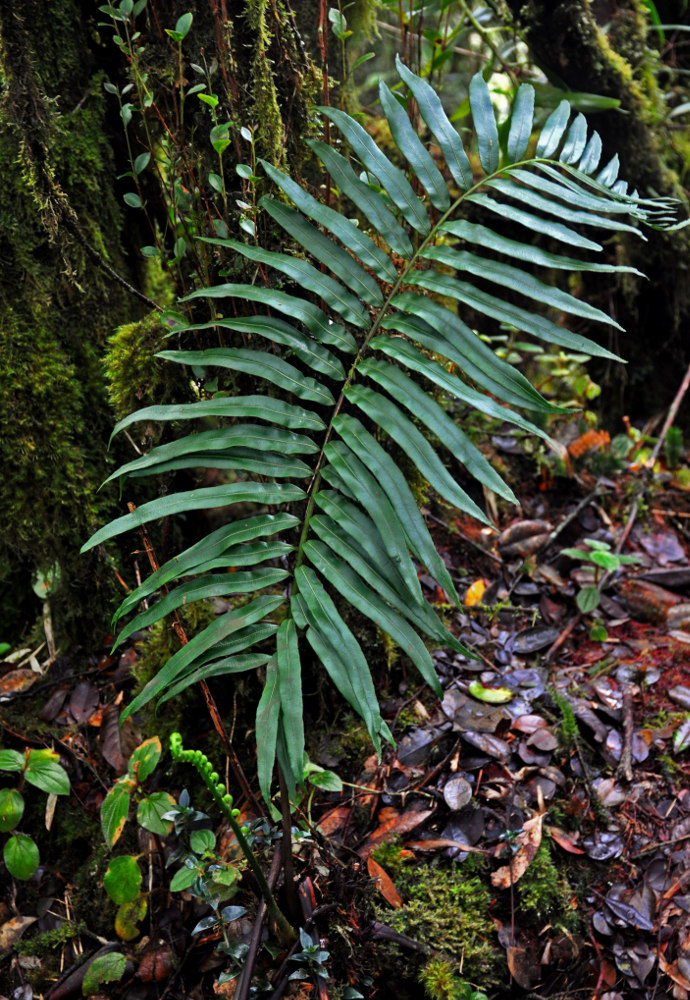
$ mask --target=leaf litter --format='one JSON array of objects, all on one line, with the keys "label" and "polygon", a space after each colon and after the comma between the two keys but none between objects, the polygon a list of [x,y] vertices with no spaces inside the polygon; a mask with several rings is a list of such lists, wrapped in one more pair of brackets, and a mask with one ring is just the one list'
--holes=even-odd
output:
[{"label": "leaf litter", "polygon": [[[440,649],[432,653],[445,691],[440,705],[408,679],[386,706],[398,746],[363,762],[344,791],[321,794],[313,803],[308,835],[295,842],[297,883],[315,902],[303,918],[353,986],[367,982],[366,995],[384,1000],[419,996],[414,976],[391,981],[382,947],[395,948],[413,964],[436,952],[462,965],[464,952],[448,954],[449,945],[407,929],[412,886],[432,870],[482,883],[489,905],[484,917],[494,929],[485,939],[496,976],[489,997],[506,997],[537,989],[539,997],[567,997],[585,989],[596,999],[690,1000],[690,671],[690,569],[686,529],[680,516],[690,504],[684,493],[665,493],[649,523],[636,523],[624,550],[640,561],[620,568],[606,580],[596,611],[584,616],[575,604],[579,588],[597,579],[561,551],[594,538],[613,550],[626,514],[623,486],[599,485],[582,473],[561,493],[522,498],[523,517],[503,525],[492,549],[486,539],[466,554],[454,539],[453,526],[434,521],[436,541],[465,598],[450,626],[476,660]],[[0,663],[0,696],[7,705],[6,742],[19,749],[36,743],[25,709],[59,735],[53,744],[70,767],[75,806],[93,823],[105,792],[122,773],[143,735],[132,722],[118,726],[123,689],[130,686],[142,636],[135,635],[118,658],[96,649],[87,673],[65,660],[50,667],[9,658]],[[195,938],[189,932],[207,912],[186,892],[150,906],[152,937],[131,924],[132,943],[117,943],[135,974],[137,1000],[168,994],[201,996],[226,965],[217,933]],[[47,859],[32,901],[19,890],[16,910],[0,909],[0,940],[11,959],[7,979],[15,992],[20,971],[47,961],[22,951],[21,940],[91,919],[87,909],[74,909],[68,892],[50,893],[51,862]],[[78,968],[87,940],[78,935],[60,946],[66,984]],[[237,926],[238,943],[249,943],[254,932],[251,884],[242,876],[238,899],[250,912]],[[275,987],[282,957],[265,954],[258,974]],[[314,762],[341,773],[344,757],[337,745]],[[434,580],[419,576],[431,599],[441,600]],[[59,977],[40,995],[62,996]],[[318,976],[318,995],[327,1000],[329,983]],[[220,844],[234,857],[227,831],[220,830]],[[574,481],[584,496],[572,498]],[[458,518],[460,538],[468,527]]]}]

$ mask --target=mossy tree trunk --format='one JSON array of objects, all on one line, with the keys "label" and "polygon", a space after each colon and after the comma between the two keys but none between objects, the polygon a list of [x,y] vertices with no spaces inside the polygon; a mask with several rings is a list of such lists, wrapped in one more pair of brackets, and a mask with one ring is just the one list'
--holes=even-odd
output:
[{"label": "mossy tree trunk", "polygon": [[[157,345],[150,310],[141,300],[141,292],[167,306],[172,283],[163,266],[156,286],[141,248],[159,230],[161,243],[173,244],[177,235],[168,204],[151,176],[142,177],[149,221],[122,201],[131,184],[124,175],[131,169],[118,104],[102,87],[108,80],[121,88],[132,82],[132,66],[113,43],[107,19],[90,0],[26,0],[21,5],[0,4],[0,223],[3,235],[3,268],[0,274],[0,410],[4,427],[0,447],[4,472],[0,486],[0,603],[1,641],[17,639],[34,622],[42,607],[30,588],[33,575],[60,564],[61,589],[51,603],[58,633],[90,642],[94,624],[107,627],[107,609],[115,594],[115,575],[107,552],[81,558],[78,548],[96,526],[123,509],[112,490],[96,493],[108,470],[106,446],[114,418],[105,382],[120,378],[112,397],[120,409],[123,399],[137,405],[162,398],[147,381],[161,373],[136,361]],[[169,129],[175,157],[194,165],[202,202],[208,203],[207,171],[215,169],[209,136],[208,107],[189,99],[183,128],[179,113],[180,82],[187,90],[193,62],[218,67],[212,85],[219,95],[218,120],[232,123],[233,143],[225,154],[230,228],[237,232],[243,189],[233,167],[243,153],[238,138],[241,125],[253,128],[256,154],[301,173],[305,136],[316,128],[313,108],[328,95],[329,78],[323,71],[324,42],[329,70],[337,73],[337,53],[329,52],[327,5],[321,0],[291,7],[289,0],[151,0],[137,17],[143,65],[156,98],[154,141]],[[190,248],[174,272],[177,292],[188,291],[202,279]],[[175,46],[167,32],[188,11],[194,22],[185,43],[182,81]],[[129,129],[135,156],[143,148],[135,119]],[[108,340],[120,326],[120,335],[103,372]],[[131,577],[128,552],[118,568]]]},{"label": "mossy tree trunk", "polygon": [[[587,0],[529,0],[506,0],[506,5],[529,46],[534,59],[552,80],[575,91],[585,91],[619,99],[621,109],[587,115],[592,127],[600,133],[607,156],[619,153],[622,176],[644,195],[662,195],[685,199],[683,184],[690,164],[690,145],[684,132],[666,127],[667,106],[653,74],[658,59],[642,0],[591,3]],[[648,280],[627,278],[614,288],[598,290],[613,300],[613,313],[628,332],[612,345],[629,362],[628,367],[612,366],[600,374],[606,384],[605,403],[611,418],[617,421],[624,412],[643,419],[669,404],[690,358],[686,334],[690,317],[690,285],[686,277],[690,252],[690,231],[672,234],[650,233],[647,244],[633,238],[621,241],[620,256],[647,275]],[[666,10],[671,20],[682,20],[681,3],[675,3],[676,13]]]}]

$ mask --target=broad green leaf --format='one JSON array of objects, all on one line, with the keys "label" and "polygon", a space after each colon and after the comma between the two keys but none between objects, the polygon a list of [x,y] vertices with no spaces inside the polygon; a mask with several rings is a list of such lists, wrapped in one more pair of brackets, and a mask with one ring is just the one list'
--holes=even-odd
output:
[{"label": "broad green leaf", "polygon": [[577,606],[581,613],[588,614],[598,607],[601,599],[601,594],[598,587],[593,585],[584,587],[578,591],[576,598]]},{"label": "broad green leaf", "polygon": [[231,448],[227,450],[183,453],[180,457],[158,462],[143,469],[139,469],[129,473],[132,478],[137,478],[160,474],[170,471],[191,468],[198,469],[205,468],[237,470],[246,471],[271,478],[307,478],[313,474],[313,469],[297,458],[285,458],[277,453],[255,451],[249,448]]},{"label": "broad green leaf", "polygon": [[85,997],[102,992],[101,988],[104,983],[120,982],[125,973],[127,960],[124,954],[117,952],[97,955],[89,964],[83,977],[82,990]]},{"label": "broad green leaf", "polygon": [[311,525],[318,536],[339,556],[376,592],[418,629],[441,644],[449,646],[459,653],[466,651],[444,627],[423,597],[418,603],[413,603],[394,565],[383,548],[377,544],[375,526],[361,511],[344,501],[334,491],[320,491],[316,496],[316,502],[322,509],[330,511],[333,516],[316,515],[312,520]]},{"label": "broad green leaf", "polygon": [[143,504],[132,513],[122,516],[96,532],[82,548],[84,552],[105,541],[148,522],[162,519],[170,515],[195,510],[216,508],[232,504],[249,502],[270,504],[295,502],[303,498],[305,494],[300,488],[291,484],[277,484],[246,481],[233,483],[221,486],[202,488],[183,493],[174,494]]},{"label": "broad green leaf", "polygon": [[283,596],[266,595],[257,598],[244,607],[227,612],[220,616],[173,655],[155,677],[150,680],[125,711],[124,717],[129,717],[154,698],[165,693],[182,672],[192,669],[197,659],[226,637],[247,625],[251,625],[283,603]]},{"label": "broad green leaf", "polygon": [[[450,395],[495,419],[508,421],[520,427],[528,433],[548,439],[547,433],[541,428],[527,420],[520,414],[499,404],[491,398],[466,385],[460,378],[446,370],[439,362],[428,357],[411,344],[400,338],[391,338],[380,336],[370,341],[370,346],[394,358],[410,369],[423,375]],[[417,339],[420,335],[424,337],[424,331],[418,321],[410,330],[410,335]]]},{"label": "broad green leaf", "polygon": [[[192,665],[188,670],[183,672],[180,678],[166,690],[165,694],[160,697],[157,704],[159,707],[193,685],[217,677],[224,676],[256,669],[266,664],[270,657],[266,654],[245,654],[247,655],[231,656],[214,659],[202,666]],[[254,638],[247,641],[245,645],[252,645],[275,633],[277,626],[272,625],[269,632],[260,627],[254,627]]]},{"label": "broad green leaf", "polygon": [[422,118],[431,131],[443,154],[444,158],[453,178],[462,190],[469,188],[473,182],[472,169],[461,139],[446,115],[440,99],[429,83],[414,74],[396,57],[396,69],[403,82],[408,86],[416,101]]},{"label": "broad green leaf", "polygon": [[477,139],[479,158],[484,171],[488,174],[492,174],[498,169],[500,156],[497,124],[488,86],[481,72],[477,72],[470,81],[469,94],[471,111]]},{"label": "broad green leaf", "polygon": [[[448,309],[429,298],[407,292],[395,297],[392,305],[424,320],[436,334],[432,339],[431,349],[446,356],[460,365],[469,377],[505,402],[543,412],[558,412],[558,408],[547,402],[515,368],[497,357],[463,321]],[[423,280],[417,276],[417,283],[426,287],[434,286],[444,291],[443,276],[427,272],[429,276]],[[381,326],[395,325],[396,320],[394,316],[383,321]],[[420,336],[420,342],[424,344],[424,339]]]},{"label": "broad green leaf", "polygon": [[[368,326],[368,316],[358,300],[338,282],[316,268],[303,258],[270,251],[229,239],[225,240],[203,238],[205,242],[227,246],[251,260],[274,268],[282,272],[298,286],[312,292],[324,301],[327,306],[341,315],[345,321],[361,328]],[[355,340],[349,340],[349,349],[355,351]]]},{"label": "broad green leaf", "polygon": [[584,115],[580,112],[576,117],[569,129],[559,157],[561,161],[567,164],[576,164],[579,160],[583,153],[587,144],[587,122]]},{"label": "broad green leaf", "polygon": [[441,211],[447,210],[450,206],[450,199],[447,186],[433,158],[421,142],[409,119],[408,115],[382,79],[379,84],[379,97],[395,143],[412,168],[434,207]]},{"label": "broad green leaf", "polygon": [[262,166],[272,181],[278,185],[293,202],[299,210],[329,231],[367,267],[371,268],[374,274],[385,281],[394,282],[397,277],[396,269],[385,252],[379,247],[351,221],[338,212],[319,202],[288,176],[266,161],[260,160]]},{"label": "broad green leaf", "polygon": [[[374,521],[385,549],[395,564],[412,598],[417,600],[421,598],[421,588],[414,565],[407,549],[406,533],[401,518],[407,512],[396,508],[389,494],[394,492],[392,485],[387,491],[383,483],[384,475],[376,476],[345,443],[331,441],[325,447],[325,454],[329,464],[323,471],[324,478],[333,485],[332,471],[333,469]],[[355,448],[359,451],[356,441]]]},{"label": "broad green leaf", "polygon": [[[410,225],[418,232],[425,236],[430,230],[429,218],[422,202],[414,192],[408,180],[401,170],[392,164],[388,158],[364,129],[342,110],[332,107],[320,107],[320,111],[333,121],[358,159],[370,173],[375,176]],[[403,155],[407,152],[402,148]]]},{"label": "broad green leaf", "polygon": [[211,417],[247,417],[266,420],[272,423],[296,429],[305,429],[315,431],[323,430],[326,426],[320,416],[298,406],[271,397],[255,395],[216,398],[185,404],[147,407],[130,414],[115,425],[110,440],[118,433],[137,422],[184,420]]},{"label": "broad green leaf", "polygon": [[345,158],[325,143],[311,139],[308,144],[327,169],[339,191],[348,197],[357,207],[369,224],[374,227],[387,244],[397,253],[409,260],[413,254],[413,248],[408,236],[386,204],[383,198],[357,177]]},{"label": "broad green leaf", "polygon": [[[297,356],[316,371],[339,380],[344,379],[345,373],[341,362],[324,346],[277,317],[261,316],[248,316],[250,317],[216,319],[212,322],[187,326],[186,330],[213,328],[231,329],[239,332],[263,337],[275,343],[280,343],[290,347]],[[265,413],[262,419],[270,419]]]},{"label": "broad green leaf", "polygon": [[[503,287],[513,288],[523,295],[533,299],[543,305],[597,322],[609,324],[622,329],[614,320],[601,310],[578,298],[537,278],[521,269],[509,264],[451,248],[441,246],[428,248],[422,254],[425,258],[439,261],[464,274],[471,274]],[[473,303],[482,301],[483,291],[465,282],[457,281],[448,274],[434,275],[434,280],[440,280],[449,291],[456,284],[460,294],[452,295],[482,311],[485,311]],[[510,311],[512,304],[500,299],[500,308],[504,316]],[[514,322],[513,326],[519,326],[519,322]]]},{"label": "broad green leaf", "polygon": [[309,223],[300,212],[271,197],[265,196],[259,201],[259,207],[263,209],[306,250],[329,269],[335,275],[356,295],[370,305],[380,305],[383,300],[379,286],[371,275],[349,254],[314,226]]},{"label": "broad green leaf", "polygon": [[37,870],[39,862],[39,850],[31,837],[22,833],[18,833],[9,838],[4,845],[3,858],[7,869],[11,876],[20,880],[29,880]]},{"label": "broad green leaf", "polygon": [[577,231],[562,224],[521,209],[511,204],[505,204],[492,198],[483,192],[478,192],[467,196],[467,200],[471,201],[509,221],[510,224],[518,224],[529,230],[531,234],[537,233],[564,243],[570,246],[595,251],[602,251],[601,245],[581,235]]},{"label": "broad green leaf", "polygon": [[0,831],[6,832],[15,828],[19,823],[23,814],[25,806],[24,800],[21,794],[17,789],[11,788],[2,788],[0,791]]},{"label": "broad green leaf", "polygon": [[301,665],[297,633],[294,621],[287,617],[281,624],[276,637],[276,662],[278,674],[282,724],[292,773],[297,782],[301,781],[305,739],[304,734],[304,711],[302,695]]},{"label": "broad green leaf", "polygon": [[30,750],[24,776],[29,783],[50,794],[63,795],[69,795],[70,789],[69,777],[63,767],[58,763],[59,755],[51,750]]},{"label": "broad green leaf", "polygon": [[[361,426],[358,421],[341,414],[337,419],[337,430],[347,444],[356,448],[379,490],[384,492],[403,526],[403,536],[420,562],[427,567],[436,580],[447,592],[453,600],[457,600],[455,589],[447,569],[435,547],[408,483],[394,460]],[[419,595],[420,589],[415,573],[416,586],[410,588],[412,595]]]},{"label": "broad green leaf", "polygon": [[23,771],[26,760],[25,755],[13,750],[0,750],[0,771]]},{"label": "broad green leaf", "polygon": [[512,490],[506,485],[481,452],[469,439],[457,424],[433,398],[398,368],[375,359],[367,359],[359,364],[359,372],[373,379],[385,388],[393,398],[401,401],[410,412],[428,428],[466,467],[473,476],[489,488],[510,502],[517,503]]},{"label": "broad green leaf", "polygon": [[594,226],[609,230],[637,233],[637,227],[626,224],[617,219],[587,211],[569,208],[559,201],[555,201],[516,183],[512,179],[494,178],[486,182],[487,186],[498,191],[503,195],[511,197],[537,210],[574,224]]},{"label": "broad green leaf", "polygon": [[[458,485],[450,474],[432,446],[412,422],[389,400],[365,386],[353,385],[346,392],[347,398],[352,402],[389,435],[394,442],[406,453],[424,477],[442,497],[459,509],[488,524],[487,516]],[[347,421],[360,442],[364,440],[372,451],[378,446],[374,438],[353,418],[340,416],[334,424],[337,431],[343,434],[343,421]]]},{"label": "broad green leaf", "polygon": [[101,805],[101,827],[107,845],[113,847],[121,835],[128,815],[132,793],[135,788],[135,782],[130,778],[121,778],[114,785],[107,794]]},{"label": "broad green leaf", "polygon": [[159,762],[162,752],[162,746],[159,736],[154,736],[143,741],[133,752],[128,762],[128,774],[137,784],[141,784],[152,774]]},{"label": "broad green leaf", "polygon": [[142,873],[136,857],[131,855],[126,855],[112,859],[104,876],[104,887],[108,895],[115,903],[120,904],[134,900],[139,894],[142,882]]},{"label": "broad green leaf", "polygon": [[552,253],[506,237],[484,226],[463,220],[446,222],[440,226],[440,231],[449,233],[461,239],[498,252],[518,260],[547,268],[581,271],[596,271],[602,273],[633,273],[641,276],[641,272],[632,267],[621,265],[614,265],[579,259]]},{"label": "broad green leaf", "polygon": [[137,822],[143,828],[160,836],[166,836],[172,831],[172,822],[163,818],[175,804],[174,798],[168,792],[160,791],[145,797],[139,802],[137,812]]},{"label": "broad green leaf", "polygon": [[277,451],[286,454],[312,454],[318,451],[318,447],[309,437],[284,428],[254,424],[237,424],[227,427],[214,429],[186,436],[169,443],[152,448],[147,454],[121,467],[112,474],[106,482],[160,465],[182,456],[219,452],[237,447],[260,451]]},{"label": "broad green leaf", "polygon": [[[612,215],[630,214],[631,205],[626,201],[610,198],[603,203],[601,195],[582,189],[581,185],[573,184],[570,178],[553,169],[547,164],[540,164],[537,172],[516,168],[510,173],[512,178],[544,195],[563,200],[568,206],[580,208],[592,213],[594,219],[599,217],[595,214],[604,211]],[[558,202],[552,202],[557,211]],[[607,220],[616,226],[615,220]]]},{"label": "broad green leaf", "polygon": [[527,150],[531,136],[533,125],[535,94],[534,88],[529,84],[522,83],[519,87],[511,110],[510,127],[507,142],[507,152],[510,162],[518,162],[523,158]]},{"label": "broad green leaf", "polygon": [[201,289],[180,300],[184,302],[200,298],[239,298],[245,301],[254,301],[284,314],[290,319],[302,322],[317,341],[332,346],[347,353],[354,353],[351,336],[342,325],[334,323],[319,307],[312,303],[276,289],[237,283],[228,283]]},{"label": "broad green leaf", "polygon": [[220,568],[235,568],[246,565],[255,566],[264,561],[284,557],[294,550],[294,546],[280,541],[257,541],[255,542],[234,546],[227,550],[223,556],[202,564],[194,569],[194,573],[202,574]]},{"label": "broad green leaf", "polygon": [[192,831],[190,835],[190,844],[192,851],[200,855],[214,850],[216,843],[216,837],[212,830],[206,829]]},{"label": "broad green leaf", "polygon": [[244,594],[271,586],[286,578],[288,571],[272,567],[263,567],[247,572],[241,572],[206,575],[182,585],[162,597],[157,603],[134,618],[119,635],[113,648],[117,647],[133,632],[147,628],[173,611],[196,601],[233,594]]},{"label": "broad green leaf", "polygon": [[615,154],[611,159],[599,173],[596,178],[597,182],[607,187],[611,187],[614,183],[618,175],[619,167],[619,161],[618,154]]},{"label": "broad green leaf", "polygon": [[320,583],[314,571],[301,565],[295,572],[295,582],[304,601],[305,614],[310,627],[307,632],[307,638],[342,694],[364,721],[375,748],[380,749],[380,737],[384,725],[379,712],[375,690],[367,662],[356,639],[338,612],[333,602]]},{"label": "broad green leaf", "polygon": [[551,113],[542,129],[536,146],[535,155],[542,158],[549,158],[556,150],[565,132],[570,115],[571,108],[568,100],[562,100],[556,109]]},{"label": "broad green leaf", "polygon": [[299,524],[299,519],[293,515],[283,512],[275,514],[264,514],[240,520],[224,525],[167,562],[150,576],[125,599],[114,616],[113,624],[153,593],[173,581],[196,571],[197,567],[206,566],[213,560],[237,547],[233,561],[223,565],[248,565],[279,554],[270,549],[268,555],[262,556],[262,549],[258,550],[254,559],[255,548],[249,546],[249,563],[242,561],[243,543],[289,530]]},{"label": "broad green leaf", "polygon": [[203,873],[201,867],[197,869],[193,868],[191,869],[184,866],[177,871],[171,880],[170,885],[170,891],[173,892],[183,891],[190,888],[193,882]]},{"label": "broad green leaf", "polygon": [[238,653],[242,652],[276,633],[278,628],[276,624],[269,622],[260,622],[239,629],[229,637],[220,641],[195,660],[193,666],[195,670],[220,660],[231,659]]},{"label": "broad green leaf", "polygon": [[219,348],[203,351],[161,351],[155,356],[178,363],[206,367],[220,367],[247,373],[270,382],[303,399],[323,405],[332,405],[334,400],[330,390],[313,379],[304,376],[301,371],[278,356],[266,352],[236,348]]},{"label": "broad green leaf", "polygon": [[262,795],[269,808],[271,805],[271,783],[276,754],[276,744],[281,705],[279,677],[276,655],[268,661],[264,689],[257,707],[256,720],[256,731],[262,734],[257,746],[257,775]]},{"label": "broad green leaf", "polygon": [[304,551],[314,566],[322,575],[349,603],[374,622],[393,639],[419,670],[426,683],[440,696],[442,692],[431,657],[420,638],[403,618],[362,582],[360,578],[346,563],[339,560],[327,546],[317,541],[308,541],[304,547]]}]

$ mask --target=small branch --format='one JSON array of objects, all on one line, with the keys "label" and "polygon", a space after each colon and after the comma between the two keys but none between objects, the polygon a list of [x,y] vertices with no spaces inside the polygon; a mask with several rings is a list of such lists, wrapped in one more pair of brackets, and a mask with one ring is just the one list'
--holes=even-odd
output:
[{"label": "small branch", "polygon": [[690,366],[688,368],[669,410],[668,414],[653,450],[647,463],[648,470],[652,470],[667,435],[674,421],[681,403],[690,385]]},{"label": "small branch", "polygon": [[616,772],[616,776],[624,778],[626,782],[631,782],[633,778],[632,760],[634,723],[632,685],[627,683],[623,690],[622,706],[623,710],[623,743],[620,760]]}]

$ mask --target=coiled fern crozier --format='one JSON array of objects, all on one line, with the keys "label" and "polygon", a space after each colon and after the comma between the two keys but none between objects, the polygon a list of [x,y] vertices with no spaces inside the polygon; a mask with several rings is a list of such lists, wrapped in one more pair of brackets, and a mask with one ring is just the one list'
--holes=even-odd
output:
[{"label": "coiled fern crozier", "polygon": [[[156,498],[99,530],[83,548],[170,515],[240,503],[256,505],[256,513],[230,521],[164,564],[124,600],[115,617],[117,621],[165,585],[175,587],[126,626],[119,641],[189,601],[233,593],[256,593],[250,603],[222,614],[174,655],[127,708],[128,714],[154,699],[165,702],[193,683],[265,666],[265,686],[257,711],[258,770],[263,794],[268,800],[276,754],[291,785],[304,775],[304,737],[300,655],[308,643],[339,691],[363,719],[376,749],[391,734],[382,718],[365,654],[337,606],[345,602],[373,621],[399,645],[434,691],[441,691],[423,636],[462,651],[423,596],[417,573],[420,565],[454,600],[457,594],[401,469],[384,442],[389,438],[445,501],[480,520],[487,518],[452,476],[456,460],[477,481],[511,502],[515,495],[435,398],[439,391],[465,405],[536,434],[545,434],[521,413],[557,412],[517,369],[496,355],[461,318],[463,306],[568,350],[613,358],[607,350],[566,328],[534,305],[598,323],[617,325],[607,314],[534,276],[534,269],[610,272],[634,269],[593,262],[583,255],[602,251],[601,245],[583,230],[604,234],[636,231],[640,223],[670,228],[670,204],[640,197],[618,180],[616,156],[600,170],[601,140],[564,100],[548,118],[533,148],[534,89],[520,85],[502,144],[487,84],[479,73],[470,82],[470,105],[476,143],[475,167],[433,88],[398,61],[397,72],[420,114],[437,153],[433,157],[411,123],[404,101],[381,82],[379,99],[406,170],[398,169],[359,124],[340,109],[322,108],[350,151],[350,159],[323,141],[309,142],[340,194],[339,210],[321,203],[283,171],[262,163],[276,195],[263,197],[260,207],[285,231],[295,250],[278,254],[234,239],[209,239],[224,253],[257,262],[257,284],[227,282],[195,291],[184,300],[208,308],[209,320],[176,328],[236,345],[161,353],[169,362],[204,369],[228,369],[266,388],[261,394],[222,396],[185,404],[147,407],[118,422],[114,434],[139,421],[178,421],[214,417],[218,425],[160,446],[120,468],[110,479],[203,467],[233,470],[229,483]],[[467,221],[465,214],[475,204],[495,223],[491,227]],[[533,247],[534,233],[565,249],[561,254]],[[506,225],[525,234],[524,241],[501,234]],[[355,209],[359,224],[343,213],[345,198]],[[432,447],[420,424],[442,445]]]}]

